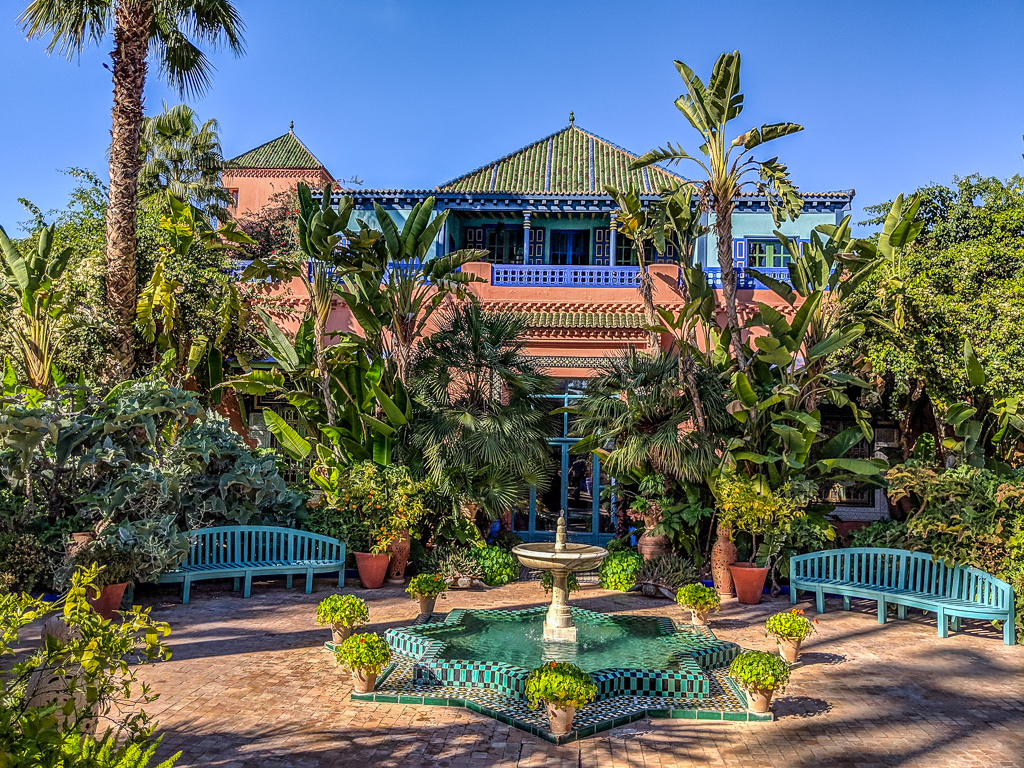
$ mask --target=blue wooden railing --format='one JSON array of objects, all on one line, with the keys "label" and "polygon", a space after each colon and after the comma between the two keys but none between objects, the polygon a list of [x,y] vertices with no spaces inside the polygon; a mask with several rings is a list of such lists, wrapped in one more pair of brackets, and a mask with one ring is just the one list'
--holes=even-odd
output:
[{"label": "blue wooden railing", "polygon": [[562,287],[639,287],[639,267],[575,266],[541,265],[496,265],[492,265],[491,284],[498,286],[539,286]]},{"label": "blue wooden railing", "polygon": [[[747,274],[746,269],[742,267],[737,267],[737,289],[768,289],[763,283],[752,275]],[[719,289],[723,288],[721,272],[721,267],[705,267],[704,271],[709,285],[714,288]],[[757,270],[768,276],[789,283],[789,271],[785,268],[761,268]]]}]

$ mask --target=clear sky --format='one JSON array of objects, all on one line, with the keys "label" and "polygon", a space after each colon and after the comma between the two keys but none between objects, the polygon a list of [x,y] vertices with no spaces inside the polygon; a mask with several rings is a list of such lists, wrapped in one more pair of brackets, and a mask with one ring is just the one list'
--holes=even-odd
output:
[{"label": "clear sky", "polygon": [[[213,56],[218,69],[208,94],[192,103],[201,118],[218,118],[225,155],[232,157],[285,132],[293,119],[297,134],[337,177],[359,176],[370,187],[430,188],[561,128],[573,109],[578,125],[638,154],[671,139],[694,151],[700,142],[671,102],[683,90],[672,61],[680,58],[706,79],[719,52],[740,48],[746,108],[736,128],[778,121],[799,122],[807,130],[768,146],[788,165],[799,188],[810,191],[856,188],[854,220],[862,219],[861,208],[924,184],[971,173],[1005,177],[1024,171],[1024,0],[838,0],[751,2],[608,0],[491,1],[391,0],[235,0],[247,24],[247,55],[238,59],[223,53]],[[44,209],[63,206],[72,181],[59,171],[78,165],[105,174],[111,101],[109,41],[73,62],[45,54],[43,42],[26,40],[14,22],[29,0],[2,0],[0,14],[0,221],[9,231],[28,217],[16,198],[27,197]],[[153,76],[145,93],[148,112],[180,99]]]}]

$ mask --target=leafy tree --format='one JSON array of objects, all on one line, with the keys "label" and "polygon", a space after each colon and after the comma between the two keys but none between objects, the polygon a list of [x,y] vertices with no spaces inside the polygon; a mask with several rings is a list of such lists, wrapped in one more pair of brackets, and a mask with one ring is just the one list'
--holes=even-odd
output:
[{"label": "leafy tree", "polygon": [[166,192],[191,205],[201,215],[196,217],[197,224],[204,229],[209,225],[208,219],[216,219],[224,223],[229,217],[226,208],[232,201],[230,194],[220,185],[220,172],[225,167],[218,134],[219,124],[213,118],[200,124],[194,111],[186,105],[180,104],[168,108],[165,102],[162,113],[144,119],[141,135],[141,151],[143,159],[139,180],[141,198],[156,196],[163,202]]},{"label": "leafy tree", "polygon": [[[675,101],[675,105],[700,136],[702,143],[699,149],[704,159],[687,153],[680,145],[669,144],[644,155],[630,166],[638,169],[659,162],[677,163],[688,159],[700,168],[706,179],[696,184],[700,190],[699,194],[714,215],[714,226],[726,308],[735,356],[741,369],[746,368],[747,360],[742,346],[736,301],[737,286],[732,247],[732,214],[736,198],[745,187],[752,186],[765,197],[777,226],[788,218],[796,218],[802,209],[802,201],[790,179],[787,167],[775,157],[764,161],[755,160],[751,154],[753,150],[770,141],[803,130],[802,126],[792,123],[769,124],[747,130],[730,140],[726,135],[728,123],[738,117],[743,108],[743,95],[740,91],[740,53],[735,52],[720,54],[707,85],[686,65],[677,60],[675,64],[687,91]],[[758,174],[756,179],[744,178],[753,173]]]},{"label": "leafy tree", "polygon": [[226,45],[238,55],[243,51],[242,22],[231,0],[32,0],[18,20],[29,38],[49,38],[47,53],[56,51],[72,60],[88,45],[100,44],[109,32],[113,35],[112,74],[114,86],[111,135],[109,207],[106,224],[106,297],[113,316],[114,349],[120,376],[129,378],[135,365],[132,327],[136,306],[137,193],[141,161],[140,138],[143,121],[142,102],[150,54],[158,64],[162,76],[184,94],[202,93],[208,87],[212,66],[198,45]]},{"label": "leafy tree", "polygon": [[551,434],[551,421],[543,395],[550,391],[551,381],[525,353],[524,322],[513,314],[484,312],[475,303],[467,302],[442,311],[438,330],[421,344],[411,371],[412,392],[417,404],[409,431],[409,443],[426,472],[442,493],[457,503],[477,503],[493,519],[515,508],[528,485],[544,490],[549,485],[551,466],[546,438]]}]

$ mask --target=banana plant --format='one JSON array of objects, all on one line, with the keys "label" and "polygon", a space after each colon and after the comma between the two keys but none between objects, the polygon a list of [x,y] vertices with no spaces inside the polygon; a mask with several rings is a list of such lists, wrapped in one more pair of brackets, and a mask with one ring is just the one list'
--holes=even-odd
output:
[{"label": "banana plant", "polygon": [[473,297],[466,289],[471,282],[485,282],[471,273],[461,271],[462,266],[485,256],[487,251],[466,249],[439,256],[427,257],[449,214],[447,210],[432,218],[435,200],[432,196],[414,206],[400,231],[396,222],[384,208],[375,202],[374,211],[380,229],[376,230],[359,220],[358,240],[363,261],[361,269],[343,277],[344,287],[340,294],[362,329],[369,347],[374,355],[394,362],[398,380],[407,385],[410,366],[415,348],[422,337],[433,314],[450,296],[459,300]]},{"label": "banana plant", "polygon": [[34,252],[23,254],[0,226],[0,255],[2,259],[3,279],[16,300],[9,309],[9,321],[14,331],[12,335],[26,373],[27,385],[39,391],[47,391],[54,383],[54,357],[61,338],[59,322],[72,310],[65,291],[61,284],[72,254],[70,247],[54,253],[53,244],[56,225],[42,226]]}]

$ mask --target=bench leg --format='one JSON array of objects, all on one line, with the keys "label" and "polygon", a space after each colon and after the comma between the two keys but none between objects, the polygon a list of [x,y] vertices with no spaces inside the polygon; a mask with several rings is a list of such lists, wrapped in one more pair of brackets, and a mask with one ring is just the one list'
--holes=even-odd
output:
[{"label": "bench leg", "polygon": [[847,611],[851,611],[851,598],[847,595],[843,595],[843,610]]},{"label": "bench leg", "polygon": [[182,600],[183,604],[187,604],[189,602],[190,594],[191,580],[189,577],[185,577],[183,581],[183,585]]},{"label": "bench leg", "polygon": [[819,613],[825,613],[824,600],[824,593],[822,588],[818,588],[815,593],[816,605],[816,611]]},{"label": "bench leg", "polygon": [[899,620],[906,620],[906,612],[907,608],[905,605],[899,604],[897,607],[897,614]]},{"label": "bench leg", "polygon": [[241,586],[240,583],[240,578],[238,577],[234,577],[233,580],[233,591],[235,592],[239,591]]},{"label": "bench leg", "polygon": [[948,617],[947,617],[943,608],[939,608],[937,612],[938,632],[938,636],[941,638],[948,638],[949,622]]},{"label": "bench leg", "polygon": [[795,586],[790,585],[789,595],[791,604],[796,604],[798,600],[798,588],[794,587]]},{"label": "bench leg", "polygon": [[961,617],[957,616],[951,618],[951,627],[954,632],[959,633],[961,629]]},{"label": "bench leg", "polygon": [[1010,646],[1015,644],[1016,636],[1015,638],[1016,630],[1014,622],[1015,621],[1009,620],[1003,622],[1003,636],[1004,644]]},{"label": "bench leg", "polygon": [[292,589],[293,585],[293,574],[286,574],[286,589]]},{"label": "bench leg", "polygon": [[883,597],[879,597],[877,601],[878,623],[881,624],[885,624],[887,617],[887,603]]},{"label": "bench leg", "polygon": [[249,598],[251,594],[251,589],[252,575],[251,571],[246,571],[244,579],[244,587],[243,598]]},{"label": "bench leg", "polygon": [[344,587],[344,582],[345,572],[344,565],[342,565],[339,570],[338,577],[338,587],[339,589]]},{"label": "bench leg", "polygon": [[312,569],[309,569],[306,574],[306,588],[305,590],[306,594],[310,594],[312,592],[313,582],[313,573]]}]

